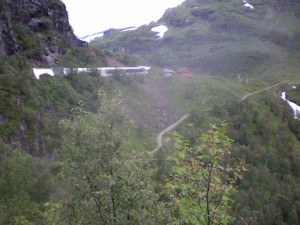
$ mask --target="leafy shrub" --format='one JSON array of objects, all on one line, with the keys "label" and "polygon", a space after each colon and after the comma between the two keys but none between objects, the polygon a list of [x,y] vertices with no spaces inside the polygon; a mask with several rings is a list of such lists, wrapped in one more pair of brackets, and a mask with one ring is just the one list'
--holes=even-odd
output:
[{"label": "leafy shrub", "polygon": [[27,27],[21,24],[18,24],[14,25],[14,35],[19,42],[21,43],[23,54],[25,56],[31,58],[31,57],[36,58],[40,57],[40,56],[42,53],[42,49],[39,43],[35,34]]},{"label": "leafy shrub", "polygon": [[197,8],[193,8],[191,12],[193,16],[198,17],[204,20],[208,20],[212,19],[210,17],[211,14],[215,13],[215,10],[206,8],[206,9]]},{"label": "leafy shrub", "polygon": [[288,36],[283,33],[279,32],[273,30],[273,31],[270,32],[270,41],[275,44],[285,48],[291,48],[292,44],[292,39],[288,37]]},{"label": "leafy shrub", "polygon": [[60,0],[49,0],[50,4],[53,4],[62,6],[65,4]]}]

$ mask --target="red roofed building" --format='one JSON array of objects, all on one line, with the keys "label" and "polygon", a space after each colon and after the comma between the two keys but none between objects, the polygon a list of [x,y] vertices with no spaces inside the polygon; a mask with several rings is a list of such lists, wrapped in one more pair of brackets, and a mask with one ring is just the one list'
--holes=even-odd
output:
[{"label": "red roofed building", "polygon": [[176,71],[176,75],[183,76],[187,76],[191,75],[191,71],[192,72],[189,68],[181,68],[183,69],[179,69]]}]

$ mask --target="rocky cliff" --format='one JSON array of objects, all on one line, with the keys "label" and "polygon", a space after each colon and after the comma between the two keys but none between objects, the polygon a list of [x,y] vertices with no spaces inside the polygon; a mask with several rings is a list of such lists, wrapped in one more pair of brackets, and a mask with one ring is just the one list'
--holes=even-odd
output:
[{"label": "rocky cliff", "polygon": [[18,53],[22,54],[36,62],[41,62],[45,64],[52,64],[67,48],[75,46],[81,46],[86,44],[76,38],[69,23],[68,16],[65,5],[59,0],[0,0],[0,55],[12,55]]}]

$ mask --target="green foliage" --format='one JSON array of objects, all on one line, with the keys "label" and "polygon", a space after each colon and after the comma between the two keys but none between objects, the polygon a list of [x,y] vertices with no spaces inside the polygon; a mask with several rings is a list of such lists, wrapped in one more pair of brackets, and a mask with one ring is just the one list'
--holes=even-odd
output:
[{"label": "green foliage", "polygon": [[114,53],[113,56],[117,60],[125,65],[130,66],[135,66],[144,65],[145,63],[145,62],[142,58],[137,55],[130,54],[126,53]]},{"label": "green foliage", "polygon": [[300,105],[300,89],[298,88],[290,90],[289,90],[287,94],[288,95],[288,99],[292,101],[293,102],[294,102],[299,105]]},{"label": "green foliage", "polygon": [[60,57],[56,63],[56,65],[60,66],[71,67],[69,68],[75,67],[73,68],[82,67],[94,67],[92,66],[99,67],[103,66],[106,64],[105,59],[106,53],[101,50],[96,49],[91,47],[87,48],[77,48],[67,49],[67,51]]},{"label": "green foliage", "polygon": [[41,56],[42,50],[42,49],[36,36],[28,27],[23,25],[24,24],[15,24],[14,27],[15,36],[18,41],[20,41],[22,48],[22,53],[25,57],[32,58],[38,58]]},{"label": "green foliage", "polygon": [[50,225],[60,225],[64,224],[59,216],[60,214],[59,210],[61,207],[58,203],[48,202],[44,204],[45,210],[42,214],[41,213],[43,219],[45,220],[45,224]]},{"label": "green foliage", "polygon": [[22,150],[29,152],[34,155],[38,155],[47,154],[47,158],[57,150],[60,144],[60,136],[57,126],[59,119],[67,116],[71,108],[77,105],[78,101],[84,101],[90,111],[96,111],[98,107],[98,89],[103,85],[103,81],[96,72],[81,74],[72,74],[68,76],[58,76],[45,78],[37,81],[29,71],[29,66],[23,56],[14,56],[12,57],[2,57],[0,67],[0,135],[8,140],[15,145],[21,146]]},{"label": "green foliage", "polygon": [[60,0],[49,0],[51,4],[60,5],[61,6],[65,4]]},{"label": "green foliage", "polygon": [[45,105],[52,105],[58,111],[63,111],[67,109],[72,105],[74,105],[79,101],[81,96],[80,96],[78,92],[76,92],[65,77],[61,75],[62,76],[56,76],[52,78],[43,80],[41,84],[40,90],[41,92],[41,97],[42,97],[47,101]]},{"label": "green foliage", "polygon": [[[263,94],[266,96],[254,101],[247,101],[242,103],[228,104],[222,109],[228,112],[221,115],[229,122],[228,133],[231,138],[235,140],[231,156],[235,158],[243,159],[245,166],[248,170],[243,177],[239,185],[239,191],[235,196],[236,203],[239,205],[237,213],[239,218],[234,224],[241,224],[250,223],[267,225],[268,224],[297,224],[299,211],[297,194],[290,190],[295,190],[299,188],[299,168],[298,164],[299,156],[299,141],[297,138],[299,127],[299,122],[294,119],[289,109],[284,107],[280,101],[279,97],[271,92]],[[293,125],[297,129],[291,129]]]},{"label": "green foliage", "polygon": [[241,165],[237,166],[230,165],[228,158],[231,152],[230,147],[232,142],[225,134],[226,125],[222,124],[218,126],[212,126],[210,130],[202,136],[198,143],[194,145],[185,141],[181,136],[176,136],[175,143],[176,148],[179,152],[176,158],[177,165],[172,168],[173,174],[167,186],[167,194],[172,201],[173,219],[175,224],[205,224],[209,225],[216,224],[227,224],[234,221],[234,201],[232,196],[236,191],[236,184],[237,180],[241,179]]},{"label": "green foliage", "polygon": [[62,172],[63,178],[69,182],[73,190],[73,196],[69,200],[67,204],[69,211],[69,222],[79,224],[139,224],[143,223],[150,224],[162,224],[164,211],[163,204],[158,202],[158,196],[154,193],[153,170],[150,165],[150,158],[146,155],[134,156],[128,155],[124,150],[126,146],[126,137],[129,133],[130,124],[125,119],[122,113],[120,97],[118,95],[110,100],[102,90],[99,94],[101,107],[97,114],[90,113],[79,107],[73,110],[73,116],[72,120],[62,120],[60,124],[63,130],[63,144],[59,154],[62,161]]},{"label": "green foliage", "polygon": [[27,69],[27,65],[25,61],[22,57],[16,56],[15,57],[5,58],[6,57],[1,58],[0,71],[0,114],[5,122],[0,123],[0,135],[10,135],[14,133],[20,124],[22,119],[25,119],[28,115],[23,114],[23,106],[29,104],[33,105],[30,107],[35,107],[32,89],[30,88],[32,85],[31,81],[31,77]]},{"label": "green foliage", "polygon": [[[244,7],[242,2],[238,2],[234,0],[218,1],[200,1],[188,0],[177,7],[167,10],[159,21],[139,28],[137,30],[125,32],[117,31],[95,41],[92,45],[116,52],[126,51],[140,56],[152,64],[164,68],[168,67],[175,69],[183,67],[189,67],[198,72],[232,77],[239,73],[251,76],[265,72],[271,67],[283,63],[292,52],[298,52],[299,18],[298,14],[300,4],[295,1],[276,3],[272,1],[259,1],[248,3],[254,5],[254,10],[249,10]],[[162,39],[156,39],[150,28],[160,25],[165,25],[169,28]]]},{"label": "green foliage", "polygon": [[[8,146],[6,145],[0,139],[0,223],[4,225],[7,224],[44,224],[43,221],[50,221],[50,211],[44,208],[44,204],[49,200],[50,194],[53,190],[52,178],[44,165],[40,162],[31,158],[30,156],[24,154],[19,151],[13,150]],[[54,212],[51,213],[52,217],[54,216]],[[47,216],[49,219],[45,220]],[[59,214],[55,215],[58,217]]]},{"label": "green foliage", "polygon": [[88,111],[95,112],[97,111],[99,107],[98,92],[100,88],[104,85],[104,79],[98,75],[100,74],[96,71],[96,70],[88,73],[73,73],[67,76],[66,75],[66,80],[72,87],[72,89],[74,89],[76,93],[72,94],[65,95],[63,96],[68,96],[69,98],[73,98],[77,95],[76,103],[80,100],[85,102]]}]

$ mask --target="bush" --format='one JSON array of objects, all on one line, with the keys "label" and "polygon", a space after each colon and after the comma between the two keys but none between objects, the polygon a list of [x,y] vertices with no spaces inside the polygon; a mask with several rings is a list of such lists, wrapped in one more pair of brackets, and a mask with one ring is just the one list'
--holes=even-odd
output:
[{"label": "bush", "polygon": [[35,34],[27,27],[21,24],[17,24],[13,27],[15,37],[21,44],[22,49],[23,53],[22,54],[27,57],[30,58],[38,58],[40,57],[42,53],[42,49],[37,39]]}]

